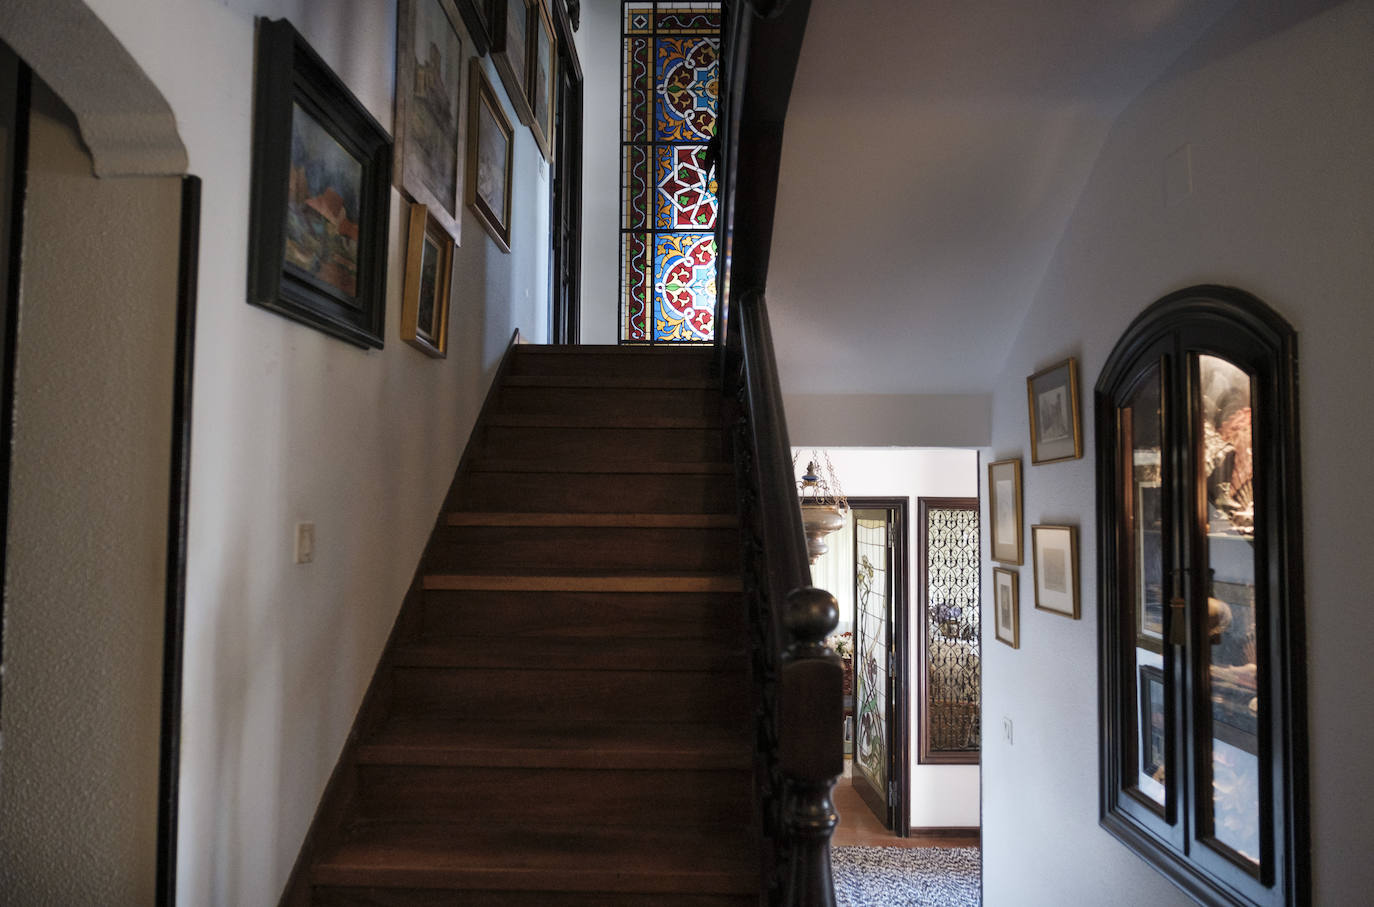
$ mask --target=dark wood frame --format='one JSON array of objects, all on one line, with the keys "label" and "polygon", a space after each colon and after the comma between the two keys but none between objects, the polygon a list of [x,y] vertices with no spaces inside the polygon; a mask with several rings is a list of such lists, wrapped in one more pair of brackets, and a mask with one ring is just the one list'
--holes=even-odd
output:
[{"label": "dark wood frame", "polygon": [[[865,802],[896,836],[905,837],[910,815],[910,767],[911,759],[910,732],[911,714],[908,677],[910,673],[910,587],[911,583],[909,521],[910,499],[906,497],[848,497],[852,515],[855,509],[884,509],[895,513],[889,525],[889,537],[892,541],[892,579],[890,631],[894,642],[888,642],[894,655],[888,701],[888,778],[892,788],[892,797],[874,790],[871,785],[858,783],[861,779],[857,771],[853,775],[853,786]],[[856,588],[854,622],[855,630],[855,670],[858,671],[857,594]]]},{"label": "dark wood frame", "polygon": [[[1080,566],[1079,560],[1078,527],[1069,525],[1038,524],[1031,526],[1034,603],[1035,609],[1076,620],[1081,618]],[[1041,604],[1041,581],[1039,561],[1040,544],[1039,533],[1043,531],[1066,531],[1069,538],[1071,612]]]},{"label": "dark wood frame", "polygon": [[[981,734],[979,750],[937,751],[932,749],[929,732],[930,698],[928,665],[930,641],[927,635],[929,607],[929,586],[926,568],[929,560],[928,516],[931,508],[970,510],[979,517],[980,505],[978,498],[919,497],[917,507],[919,517],[918,534],[921,578],[917,624],[920,629],[918,636],[917,686],[919,703],[918,714],[918,756],[920,764],[978,765],[981,757]],[[976,641],[980,659],[979,684],[981,701],[981,636]],[[980,549],[974,564],[982,563]],[[981,589],[975,600],[981,598]],[[981,575],[977,579],[981,586]],[[979,617],[981,629],[981,611]]]},{"label": "dark wood frame", "polygon": [[573,37],[574,23],[569,20],[569,9],[564,0],[555,0],[553,8],[555,29],[558,38],[555,155],[551,222],[553,232],[550,282],[553,289],[551,343],[574,344],[580,342],[583,134],[583,74]]},{"label": "dark wood frame", "polygon": [[[529,125],[533,117],[529,99],[530,45],[530,5],[539,0],[500,0],[499,16],[491,32],[491,57],[516,117],[522,125]],[[519,4],[526,9],[526,25],[519,39],[524,53],[523,61],[518,65],[510,56],[509,43],[515,37],[509,30],[510,10],[513,4]]]},{"label": "dark wood frame", "polygon": [[[513,160],[514,130],[482,68],[480,59],[474,58],[471,64],[467,165],[467,204],[487,232],[503,252],[510,252],[513,181]],[[499,213],[493,210],[479,194],[477,174],[481,136],[481,111],[484,105],[491,111],[497,127],[502,130],[506,138],[506,155],[504,170],[503,210]]]},{"label": "dark wood frame", "polygon": [[[1022,475],[1020,458],[1010,458],[988,463],[987,469],[987,483],[988,489],[990,554],[991,558],[1003,564],[1019,566],[1024,564],[1024,541],[1022,529],[1024,520]],[[1012,544],[1004,540],[999,540],[997,533],[997,503],[995,474],[998,469],[1010,466],[1012,470],[1014,489],[1015,533],[1014,545],[1016,557],[999,556],[999,548]],[[1004,550],[1002,554],[1010,554]]]},{"label": "dark wood frame", "polygon": [[[1140,665],[1138,671],[1138,680],[1140,707],[1139,715],[1140,743],[1138,754],[1142,760],[1146,759],[1153,727],[1154,701],[1149,691],[1152,683],[1157,683],[1163,690],[1164,684],[1164,674],[1162,669],[1153,665]],[[1167,712],[1167,693],[1161,693],[1160,708]],[[1161,754],[1160,765],[1166,763],[1165,754]],[[1148,766],[1142,761],[1142,771]],[[1167,727],[1167,714],[1164,722]]]},{"label": "dark wood frame", "polygon": [[452,0],[436,0],[459,38],[458,97],[455,118],[455,169],[453,198],[439,198],[410,167],[410,158],[407,152],[412,147],[409,118],[413,100],[412,92],[404,87],[413,83],[417,54],[412,44],[413,22],[417,5],[428,0],[399,0],[397,8],[397,28],[394,106],[394,139],[393,182],[411,199],[428,207],[431,215],[450,235],[455,244],[461,244],[462,213],[465,201],[465,163],[468,91],[463,81],[469,77],[467,61],[468,46],[474,42],[460,20],[465,20]]},{"label": "dark wood frame", "polygon": [[[259,20],[250,216],[248,302],[359,346],[382,348],[384,339],[391,165],[391,138],[286,19]],[[356,298],[352,300],[285,263],[285,229],[290,167],[293,105],[298,104],[321,125],[362,165]]]},{"label": "dark wood frame", "polygon": [[[1198,285],[1166,296],[1145,310],[1118,341],[1095,387],[1099,574],[1100,818],[1102,826],[1200,903],[1272,905],[1306,903],[1312,898],[1306,738],[1306,695],[1296,334],[1285,320],[1258,299],[1234,288]],[[1251,373],[1256,403],[1251,445],[1255,448],[1257,625],[1262,706],[1259,718],[1261,842],[1258,874],[1210,844],[1204,805],[1211,783],[1202,728],[1194,726],[1195,716],[1211,714],[1208,685],[1201,671],[1208,609],[1189,605],[1208,600],[1204,571],[1165,568],[1165,601],[1177,600],[1183,607],[1165,609],[1166,723],[1171,731],[1166,755],[1167,793],[1163,811],[1135,791],[1135,626],[1124,603],[1131,590],[1130,552],[1120,529],[1129,504],[1124,501],[1123,431],[1117,415],[1142,371],[1161,366],[1166,555],[1172,567],[1203,563],[1205,505],[1196,489],[1204,473],[1189,443],[1202,431],[1194,403],[1195,355],[1220,355]]]},{"label": "dark wood frame", "polygon": [[[402,300],[401,339],[427,355],[436,358],[446,358],[452,269],[455,245],[452,238],[424,204],[410,205],[406,246],[404,290]],[[418,323],[424,244],[428,238],[438,246],[438,277],[436,281],[434,306],[436,330],[432,336],[423,331]]]},{"label": "dark wood frame", "polygon": [[[1026,379],[1027,387],[1031,449],[1031,461],[1033,465],[1082,458],[1081,420],[1079,394],[1079,379],[1076,358],[1071,357],[1035,373]],[[1069,390],[1070,413],[1073,453],[1054,457],[1041,457],[1039,449],[1039,425],[1037,414],[1035,385],[1037,381],[1053,377],[1059,370],[1066,370],[1065,381]]]},{"label": "dark wood frame", "polygon": [[[559,58],[559,44],[553,21],[546,0],[533,0],[538,12],[530,22],[528,74],[529,100],[531,111],[530,128],[541,153],[547,162],[554,162],[554,133],[557,116],[557,93]],[[541,31],[547,35],[550,53],[547,77],[542,87],[547,96],[547,116],[545,122],[539,122],[537,100],[541,87],[538,78],[538,42]]]},{"label": "dark wood frame", "polygon": [[[1014,649],[1019,649],[1019,576],[1017,571],[1001,567],[993,567],[993,573],[994,577],[992,603],[994,634],[996,639]],[[1000,621],[997,615],[998,605],[996,598],[998,576],[1005,576],[1009,578],[1012,595],[1012,637],[1008,639],[1002,636]]]},{"label": "dark wood frame", "polygon": [[455,0],[458,11],[466,26],[472,41],[475,54],[479,57],[486,55],[491,47],[494,24],[503,21],[504,8],[501,0]]}]

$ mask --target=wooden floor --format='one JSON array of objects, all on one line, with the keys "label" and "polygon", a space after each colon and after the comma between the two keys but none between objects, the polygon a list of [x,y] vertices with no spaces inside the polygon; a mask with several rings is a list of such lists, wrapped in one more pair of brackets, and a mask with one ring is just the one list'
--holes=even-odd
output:
[{"label": "wooden floor", "polygon": [[833,801],[841,821],[832,838],[832,846],[869,846],[914,848],[929,847],[980,847],[979,834],[916,835],[904,838],[898,837],[884,827],[881,821],[863,801],[853,786],[849,771],[850,762],[846,758],[846,771],[833,788]]}]

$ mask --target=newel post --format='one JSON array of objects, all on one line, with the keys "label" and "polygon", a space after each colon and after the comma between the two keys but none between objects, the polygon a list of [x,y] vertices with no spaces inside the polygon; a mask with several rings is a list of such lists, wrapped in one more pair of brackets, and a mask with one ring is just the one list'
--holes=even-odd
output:
[{"label": "newel post", "polygon": [[833,630],[839,617],[836,599],[823,589],[804,587],[788,593],[784,620],[791,639],[780,664],[778,701],[779,761],[785,784],[784,824],[791,851],[783,902],[788,907],[834,907],[835,899],[830,857],[830,839],[838,820],[831,797],[832,786],[843,771],[843,668],[840,658],[823,644],[827,634]]}]

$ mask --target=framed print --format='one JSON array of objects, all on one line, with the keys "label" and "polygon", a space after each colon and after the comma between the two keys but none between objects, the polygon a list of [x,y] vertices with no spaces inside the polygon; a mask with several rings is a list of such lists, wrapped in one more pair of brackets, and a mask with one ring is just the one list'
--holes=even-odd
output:
[{"label": "framed print", "polygon": [[1027,384],[1032,455],[1032,464],[1038,464],[1078,458],[1082,456],[1079,407],[1077,367],[1076,359],[1070,358],[1028,377]]},{"label": "framed print", "polygon": [[363,347],[383,347],[386,267],[392,145],[389,136],[285,19],[260,21],[255,95],[250,218],[248,302]]},{"label": "framed print", "polygon": [[1019,648],[1019,588],[1017,572],[1005,568],[995,567],[993,571],[994,579],[994,622],[996,639],[1015,649]]},{"label": "framed print", "polygon": [[394,183],[413,200],[428,207],[430,213],[452,237],[455,243],[461,243],[461,212],[464,199],[464,123],[462,105],[467,94],[461,89],[469,42],[452,0],[401,0],[398,5]]},{"label": "framed print", "polygon": [[1140,773],[1158,783],[1164,783],[1165,749],[1165,695],[1163,671],[1154,665],[1142,665],[1138,668],[1140,705],[1139,718],[1140,728],[1139,733]]},{"label": "framed print", "polygon": [[538,146],[545,159],[551,161],[553,156],[552,145],[554,122],[554,108],[556,68],[556,39],[552,20],[545,0],[536,0],[531,12],[530,66],[529,93],[532,115],[530,126]]},{"label": "framed print", "polygon": [[1136,484],[1135,519],[1138,528],[1136,542],[1137,581],[1135,618],[1136,624],[1136,646],[1157,653],[1162,653],[1164,633],[1163,569],[1164,557],[1162,542],[1162,505],[1160,484]]},{"label": "framed print", "polygon": [[503,8],[498,25],[493,29],[491,56],[515,114],[522,125],[529,125],[533,119],[529,99],[529,73],[530,17],[539,15],[530,9],[532,0],[503,0]]},{"label": "framed print", "polygon": [[467,28],[473,44],[474,52],[479,56],[486,55],[492,43],[492,32],[502,13],[500,0],[456,0],[456,6]]},{"label": "framed print", "polygon": [[1077,557],[1077,528],[1073,526],[1037,525],[1032,527],[1033,564],[1036,608],[1076,619],[1080,618],[1079,593],[1079,573]]},{"label": "framed print", "polygon": [[993,559],[1005,564],[1018,565],[1023,564],[1021,465],[1019,459],[1008,459],[989,463],[988,468],[989,511],[991,523],[991,554]]},{"label": "framed print", "polygon": [[400,337],[408,343],[435,358],[446,357],[449,299],[454,244],[450,236],[422,204],[411,204],[410,211]]},{"label": "framed print", "polygon": [[471,97],[469,105],[469,146],[467,154],[467,191],[468,205],[502,251],[509,252],[512,181],[513,127],[503,111],[499,101],[478,60],[473,59],[471,73]]}]

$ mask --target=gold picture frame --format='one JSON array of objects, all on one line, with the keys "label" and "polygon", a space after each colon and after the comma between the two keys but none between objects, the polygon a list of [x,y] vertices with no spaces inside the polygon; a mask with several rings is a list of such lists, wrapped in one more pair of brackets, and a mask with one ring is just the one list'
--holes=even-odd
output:
[{"label": "gold picture frame", "polygon": [[446,358],[451,280],[454,245],[451,237],[426,205],[415,203],[410,208],[401,327],[401,336],[404,341],[434,358]]},{"label": "gold picture frame", "polygon": [[1014,649],[1019,649],[1019,583],[1017,571],[994,566],[993,601],[995,638]]},{"label": "gold picture frame", "polygon": [[513,127],[482,67],[480,59],[474,58],[471,65],[466,188],[468,205],[484,228],[504,253],[510,251],[512,178],[514,134]]},{"label": "gold picture frame", "polygon": [[515,115],[522,125],[530,125],[532,118],[529,83],[531,35],[530,16],[539,14],[530,9],[538,0],[504,0],[498,21],[492,25],[491,57]]},{"label": "gold picture frame", "polygon": [[1022,499],[1021,464],[1019,458],[1011,458],[988,463],[988,493],[992,559],[1007,565],[1023,565]]},{"label": "gold picture frame", "polygon": [[1077,527],[1064,525],[1033,525],[1032,539],[1035,598],[1035,608],[1076,620],[1080,618],[1079,576]]},{"label": "gold picture frame", "polygon": [[1027,378],[1027,386],[1032,465],[1081,458],[1082,452],[1080,406],[1079,401],[1077,360],[1071,357],[1036,373]]},{"label": "gold picture frame", "polygon": [[552,19],[545,0],[537,0],[532,5],[529,48],[529,100],[532,114],[529,126],[543,157],[551,163],[553,159],[553,139],[557,69],[557,40]]}]

